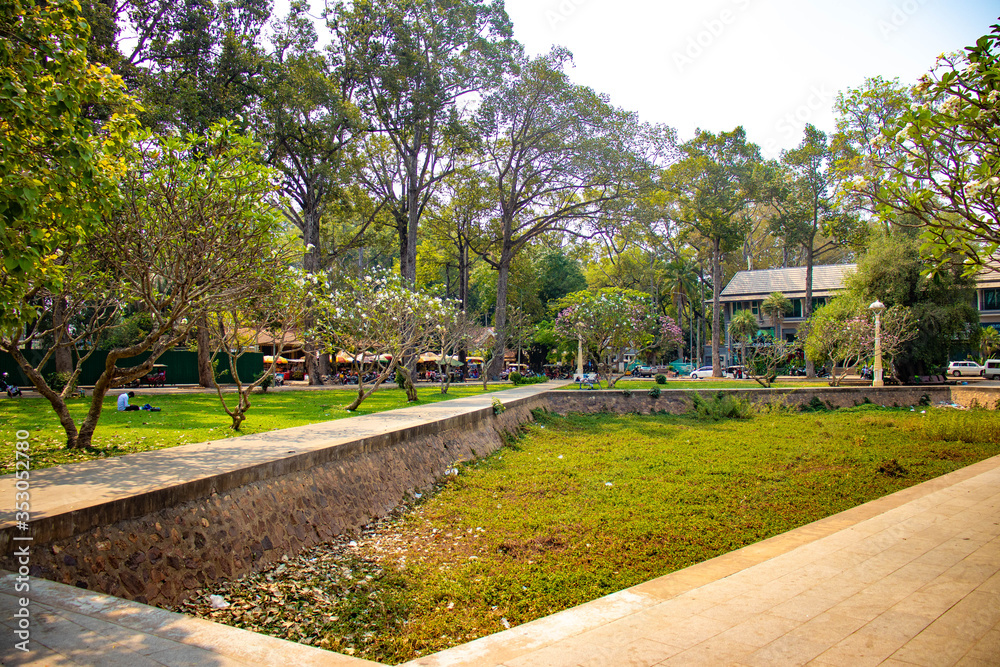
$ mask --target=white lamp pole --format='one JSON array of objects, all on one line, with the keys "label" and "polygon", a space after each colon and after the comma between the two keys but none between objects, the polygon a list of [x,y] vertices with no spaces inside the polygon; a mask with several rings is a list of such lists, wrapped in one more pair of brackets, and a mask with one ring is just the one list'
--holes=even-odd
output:
[{"label": "white lamp pole", "polygon": [[583,376],[583,346],[582,335],[578,335],[578,343],[577,366],[576,378],[578,382]]},{"label": "white lamp pole", "polygon": [[874,372],[873,387],[880,387],[884,386],[883,377],[882,354],[880,336],[880,315],[885,307],[878,299],[868,307],[875,314],[875,331],[874,354]]}]

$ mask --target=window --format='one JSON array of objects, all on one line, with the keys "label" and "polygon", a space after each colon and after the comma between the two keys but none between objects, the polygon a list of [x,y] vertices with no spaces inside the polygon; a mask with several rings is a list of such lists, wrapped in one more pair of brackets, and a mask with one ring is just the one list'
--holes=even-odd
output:
[{"label": "window", "polygon": [[797,318],[802,318],[802,299],[791,299],[792,306],[792,310],[788,317]]},{"label": "window", "polygon": [[1000,310],[1000,288],[982,289],[982,310]]},{"label": "window", "polygon": [[812,307],[811,312],[815,312],[819,308],[826,305],[827,301],[827,297],[814,297],[812,300]]}]

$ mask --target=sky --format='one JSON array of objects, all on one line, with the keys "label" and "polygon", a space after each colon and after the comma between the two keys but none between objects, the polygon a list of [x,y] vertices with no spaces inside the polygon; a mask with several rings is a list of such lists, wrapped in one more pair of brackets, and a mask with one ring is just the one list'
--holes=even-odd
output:
[{"label": "sky", "polygon": [[833,103],[838,92],[860,86],[866,78],[876,76],[912,84],[933,65],[938,55],[973,44],[1000,17],[1000,0],[660,0],[505,0],[515,34],[531,56],[546,52],[555,44],[567,47],[575,56],[571,79],[608,95],[613,105],[637,112],[642,120],[676,127],[682,140],[691,138],[698,127],[718,133],[743,125],[750,140],[760,145],[765,157],[778,157],[782,149],[794,148],[801,141],[804,124],[811,123],[828,133],[834,129]]}]

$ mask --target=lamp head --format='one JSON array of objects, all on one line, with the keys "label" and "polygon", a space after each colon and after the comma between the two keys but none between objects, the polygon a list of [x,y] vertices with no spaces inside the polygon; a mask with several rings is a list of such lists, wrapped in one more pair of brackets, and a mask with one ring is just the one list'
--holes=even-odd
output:
[{"label": "lamp head", "polygon": [[870,310],[877,314],[885,309],[885,305],[881,301],[877,300],[869,306]]}]

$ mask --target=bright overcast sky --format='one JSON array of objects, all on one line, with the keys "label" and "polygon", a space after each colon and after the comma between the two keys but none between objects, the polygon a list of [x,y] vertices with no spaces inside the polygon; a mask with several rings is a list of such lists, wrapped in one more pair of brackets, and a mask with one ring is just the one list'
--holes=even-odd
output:
[{"label": "bright overcast sky", "polygon": [[878,75],[911,83],[931,67],[939,53],[961,49],[987,33],[1000,15],[999,0],[657,0],[505,0],[516,37],[532,55],[547,51],[555,43],[571,49],[576,65],[571,78],[609,96],[614,105],[637,112],[644,121],[665,123],[678,129],[682,139],[689,139],[698,127],[717,132],[741,125],[769,158],[799,143],[806,121],[828,132],[834,128],[832,105],[836,92],[861,85],[865,78]]}]

